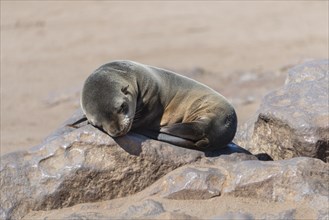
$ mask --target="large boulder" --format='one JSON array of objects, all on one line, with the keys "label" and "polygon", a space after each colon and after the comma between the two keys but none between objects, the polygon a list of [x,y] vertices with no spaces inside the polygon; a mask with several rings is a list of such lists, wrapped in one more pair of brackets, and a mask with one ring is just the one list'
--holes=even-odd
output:
[{"label": "large boulder", "polygon": [[82,123],[77,127],[68,126],[82,117],[82,113],[79,111],[59,129],[51,135],[40,145],[26,151],[12,153],[5,155],[1,158],[0,179],[0,189],[1,193],[0,204],[0,219],[18,219],[32,210],[46,210],[62,208],[85,202],[91,202],[116,198],[130,195],[142,190],[167,173],[180,166],[200,160],[205,153],[198,151],[185,149],[149,139],[143,136],[133,133],[121,138],[113,139],[104,133],[90,125]]},{"label": "large boulder", "polygon": [[239,145],[244,147],[253,153],[266,153],[276,160],[304,156],[317,158],[329,162],[329,85],[328,60],[321,60],[306,63],[290,69],[284,86],[272,92],[265,96],[259,109],[256,116],[239,129],[235,140]]},{"label": "large boulder", "polygon": [[[82,120],[84,116],[81,110],[77,110],[74,115],[70,118],[57,130],[47,137],[43,143],[29,150],[7,154],[1,157],[0,178],[0,189],[1,193],[0,204],[0,219],[20,218],[32,210],[48,210],[66,207],[81,203],[113,199],[130,195],[140,191],[148,186],[164,175],[180,166],[198,161],[207,156],[217,156],[223,154],[229,154],[233,152],[248,152],[231,143],[227,148],[209,152],[204,152],[187,149],[150,139],[135,133],[130,133],[123,137],[113,139],[106,134]],[[76,121],[82,121],[75,126]]]},{"label": "large boulder", "polygon": [[103,202],[84,204],[58,210],[30,212],[24,219],[51,219],[55,218],[64,219],[88,219],[93,218],[98,219],[102,218],[107,219],[298,219],[302,218],[309,219],[325,219],[328,215],[328,199],[329,165],[318,159],[302,157],[279,161],[271,161],[267,162],[259,161],[253,156],[241,154],[232,154],[232,155],[209,158],[204,158],[197,163],[185,165],[169,173],[144,190],[132,196]]}]

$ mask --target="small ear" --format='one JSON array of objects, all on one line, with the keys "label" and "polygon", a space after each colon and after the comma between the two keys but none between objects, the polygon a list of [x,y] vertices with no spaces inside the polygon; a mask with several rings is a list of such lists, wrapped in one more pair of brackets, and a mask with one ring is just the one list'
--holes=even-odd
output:
[{"label": "small ear", "polygon": [[126,95],[128,94],[128,91],[129,85],[125,86],[127,87],[122,87],[121,91]]}]

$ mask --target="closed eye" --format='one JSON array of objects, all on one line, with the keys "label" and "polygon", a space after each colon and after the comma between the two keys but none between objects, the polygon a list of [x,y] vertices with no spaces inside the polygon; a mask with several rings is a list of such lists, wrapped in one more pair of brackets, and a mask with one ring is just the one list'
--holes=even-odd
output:
[{"label": "closed eye", "polygon": [[128,111],[128,105],[125,101],[124,104],[123,102],[118,111],[119,114],[123,113],[124,114],[126,114]]}]

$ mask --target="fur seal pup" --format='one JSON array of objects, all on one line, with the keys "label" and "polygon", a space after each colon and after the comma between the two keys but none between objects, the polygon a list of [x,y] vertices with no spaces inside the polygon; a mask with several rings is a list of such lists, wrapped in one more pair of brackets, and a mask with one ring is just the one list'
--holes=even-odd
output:
[{"label": "fur seal pup", "polygon": [[234,137],[237,127],[237,117],[233,106],[220,94],[208,87],[193,80],[170,71],[130,61],[115,61],[103,65],[94,71],[86,80],[83,87],[81,98],[81,107],[89,122],[114,137],[125,135],[130,131],[144,135],[157,140],[188,148],[203,150],[210,150],[225,147]]}]

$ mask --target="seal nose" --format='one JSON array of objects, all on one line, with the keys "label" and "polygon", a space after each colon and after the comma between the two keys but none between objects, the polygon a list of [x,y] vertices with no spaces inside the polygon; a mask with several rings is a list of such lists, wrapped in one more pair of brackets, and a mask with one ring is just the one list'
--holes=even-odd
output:
[{"label": "seal nose", "polygon": [[112,137],[116,137],[120,136],[121,131],[115,127],[110,125],[104,124],[106,125],[102,126],[102,130]]},{"label": "seal nose", "polygon": [[127,129],[124,127],[120,127],[118,128],[116,128],[113,132],[115,135],[112,136],[117,137],[125,135],[127,133]]},{"label": "seal nose", "polygon": [[125,129],[122,129],[122,130],[118,132],[118,136],[119,136],[125,135]]}]

